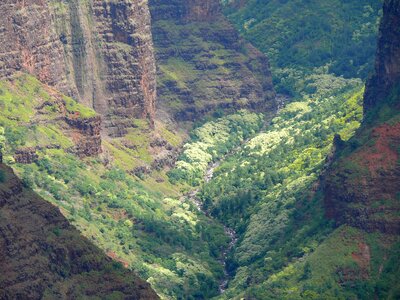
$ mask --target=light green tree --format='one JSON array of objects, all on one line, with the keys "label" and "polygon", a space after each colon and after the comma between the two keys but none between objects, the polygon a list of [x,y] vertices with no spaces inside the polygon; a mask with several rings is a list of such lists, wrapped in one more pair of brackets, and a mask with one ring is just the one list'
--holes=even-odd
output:
[{"label": "light green tree", "polygon": [[0,127],[0,162],[2,162],[2,160],[5,144],[5,136],[4,134],[5,132],[3,127]]}]

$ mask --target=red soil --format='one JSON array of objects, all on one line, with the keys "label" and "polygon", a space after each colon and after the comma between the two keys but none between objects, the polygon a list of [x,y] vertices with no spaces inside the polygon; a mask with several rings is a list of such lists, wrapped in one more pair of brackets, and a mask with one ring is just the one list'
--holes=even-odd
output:
[{"label": "red soil", "polygon": [[109,251],[105,254],[107,254],[107,256],[118,262],[122,263],[122,265],[126,268],[128,268],[129,264],[129,262],[118,257],[116,253],[112,251]]},{"label": "red soil", "polygon": [[370,249],[368,245],[364,243],[360,242],[358,244],[359,252],[354,252],[352,253],[352,257],[356,263],[357,263],[361,270],[361,275],[363,279],[367,279],[369,278],[370,260],[371,260]]},{"label": "red soil", "polygon": [[373,129],[371,133],[371,139],[375,140],[375,144],[371,147],[363,147],[361,151],[359,151],[354,154],[355,160],[360,162],[360,163],[368,168],[372,176],[376,176],[379,170],[389,170],[396,166],[399,158],[398,157],[396,146],[400,145],[400,123],[396,123],[398,124],[392,125],[384,124],[380,126]]}]

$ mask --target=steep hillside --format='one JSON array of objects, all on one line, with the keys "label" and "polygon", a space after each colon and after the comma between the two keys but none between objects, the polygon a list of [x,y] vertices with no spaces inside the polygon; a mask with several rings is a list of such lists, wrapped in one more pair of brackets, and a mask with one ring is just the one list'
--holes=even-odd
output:
[{"label": "steep hillside", "polygon": [[362,127],[348,144],[339,146],[336,152],[336,161],[331,167],[327,175],[326,192],[325,200],[328,208],[328,216],[334,218],[337,223],[351,225],[370,232],[377,231],[396,235],[400,233],[400,207],[399,203],[400,179],[399,149],[400,141],[400,68],[400,36],[399,32],[400,16],[400,1],[386,0],[384,6],[384,14],[380,28],[375,74],[368,82],[365,93],[364,102],[364,110],[366,115]]},{"label": "steep hillside", "polygon": [[[163,166],[165,162],[155,160],[154,171],[139,164],[142,160],[151,162],[153,153],[176,143],[178,137],[159,124],[152,130],[146,121],[136,121],[136,127],[129,129],[125,138],[105,139],[101,146],[99,118],[94,111],[79,104],[29,75],[16,74],[6,81],[0,81],[0,133],[2,137],[4,127],[5,147],[0,146],[5,162],[11,165],[26,187],[31,188],[47,201],[59,207],[62,213],[80,232],[103,250],[108,256],[139,273],[142,278],[146,279],[163,299],[173,299],[196,294],[208,298],[218,293],[218,280],[224,273],[219,259],[221,252],[229,240],[224,234],[222,226],[202,215],[184,199],[180,199],[179,186],[173,186],[168,181]],[[15,207],[16,217],[20,211],[20,207]]]},{"label": "steep hillside", "polygon": [[158,104],[161,109],[167,111],[180,121],[189,121],[196,120],[207,114],[217,111],[222,112],[231,112],[241,108],[248,108],[262,112],[266,111],[273,112],[276,106],[274,100],[275,95],[271,80],[267,58],[259,51],[239,37],[237,32],[221,13],[218,0],[198,1],[188,1],[176,0],[172,1],[156,0],[150,0],[149,4],[153,22],[152,26],[158,69]]},{"label": "steep hillside", "polygon": [[326,1],[308,0],[283,1],[275,0],[259,1],[253,0],[228,0],[224,2],[224,11],[228,17],[245,38],[252,42],[255,46],[268,55],[270,59],[274,77],[274,82],[278,91],[297,95],[297,87],[302,79],[304,73],[309,74],[315,68],[326,66],[330,73],[348,78],[359,78],[366,79],[373,67],[374,52],[376,48],[376,37],[382,1],[360,0],[347,1],[343,0]]},{"label": "steep hillside", "polygon": [[146,1],[140,2],[128,0],[118,2],[97,0],[90,1],[24,0],[7,0],[0,3],[0,38],[2,42],[0,46],[0,77],[5,78],[18,71],[28,72],[34,75],[42,82],[54,87],[64,93],[72,96],[80,102],[92,108],[105,117],[104,125],[107,129],[107,133],[113,136],[120,136],[126,133],[125,127],[134,127],[132,118],[145,118],[153,122],[156,90],[155,66],[150,28],[150,17]]},{"label": "steep hillside", "polygon": [[[291,103],[281,110],[264,133],[252,139],[239,151],[216,168],[213,179],[202,187],[200,195],[208,212],[236,231],[238,241],[231,254],[227,266],[232,277],[227,290],[220,298],[229,299],[395,299],[399,297],[399,274],[398,259],[400,243],[399,194],[399,119],[400,113],[399,82],[399,1],[387,0],[384,5],[382,22],[380,28],[375,74],[368,82],[364,97],[364,108],[360,107],[363,92],[354,82],[328,74],[316,74],[313,81],[306,82],[302,99]],[[362,110],[365,114],[359,130]]]},{"label": "steep hillside", "polygon": [[159,299],[148,283],[141,280],[132,272],[124,268],[121,263],[114,262],[88,240],[82,237],[78,231],[68,223],[57,208],[40,197],[31,190],[24,187],[22,182],[16,177],[11,169],[0,163],[0,248],[1,254],[0,259],[0,299],[75,299],[79,298],[92,299],[104,298],[121,299]]}]

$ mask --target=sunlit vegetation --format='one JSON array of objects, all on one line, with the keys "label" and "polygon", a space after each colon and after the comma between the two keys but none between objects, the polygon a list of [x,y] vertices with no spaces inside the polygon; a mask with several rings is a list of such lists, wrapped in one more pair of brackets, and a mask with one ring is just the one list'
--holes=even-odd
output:
[{"label": "sunlit vegetation", "polygon": [[244,110],[234,114],[212,121],[206,123],[192,132],[191,137],[191,142],[184,145],[184,148],[180,157],[176,164],[175,168],[169,172],[168,176],[172,182],[183,181],[191,185],[195,186],[200,184],[210,163],[219,159],[231,151],[247,138],[253,135],[260,130],[263,125],[263,118],[262,114],[251,113]]},{"label": "sunlit vegetation", "polygon": [[[143,278],[149,281],[160,296],[164,299],[189,299],[195,295],[198,299],[210,298],[218,294],[218,283],[223,274],[222,266],[219,261],[222,250],[228,242],[221,225],[208,219],[197,211],[194,206],[183,199],[174,199],[173,187],[167,182],[156,183],[153,178],[143,180],[127,172],[134,166],[146,160],[150,161],[150,157],[145,147],[150,142],[145,136],[147,125],[139,121],[126,137],[127,141],[138,143],[137,147],[126,148],[122,140],[117,139],[104,143],[108,153],[95,158],[80,159],[68,151],[75,144],[65,130],[64,125],[58,118],[57,101],[64,101],[68,111],[78,117],[83,118],[94,116],[94,112],[65,97],[55,97],[53,92],[30,76],[23,75],[10,82],[0,82],[0,126],[5,128],[4,135],[7,141],[4,148],[5,160],[17,171],[25,186],[32,188],[44,198],[59,207],[63,214],[87,237],[99,246],[110,256],[124,265],[135,270]],[[35,148],[38,158],[29,164],[15,164],[13,157],[15,150],[29,146]],[[180,143],[179,138],[170,133],[165,127],[158,125],[158,130],[169,143],[176,145]],[[44,113],[37,112],[45,101]],[[0,180],[5,180],[4,175],[0,173]],[[110,156],[115,158],[110,163]],[[159,171],[156,176],[163,176]]]},{"label": "sunlit vegetation", "polygon": [[[318,188],[318,178],[326,162],[326,158],[331,151],[334,135],[339,133],[344,140],[349,139],[358,127],[362,118],[362,102],[363,90],[361,82],[345,80],[329,75],[320,75],[316,81],[309,83],[314,91],[299,101],[289,103],[272,121],[266,131],[249,140],[238,153],[226,159],[216,171],[213,180],[202,188],[201,196],[205,206],[215,217],[236,230],[240,237],[239,243],[227,264],[234,277],[226,294],[230,298],[252,286],[285,272],[292,272],[293,264],[315,250],[332,230],[324,215],[321,195],[315,192]],[[272,295],[260,293],[264,298]],[[330,85],[336,89],[325,88]]]},{"label": "sunlit vegetation", "polygon": [[[131,268],[149,282],[162,299],[348,299],[399,298],[398,276],[399,240],[396,236],[365,232],[348,226],[335,227],[326,217],[321,179],[334,154],[337,161],[362,144],[373,143],[367,136],[352,138],[362,119],[363,80],[371,69],[381,2],[351,0],[315,1],[249,0],[236,5],[238,1],[225,1],[225,12],[245,37],[270,57],[277,91],[292,97],[272,120],[267,120],[263,114],[242,110],[230,115],[217,110],[194,125],[189,137],[172,169],[151,170],[149,174],[134,172],[135,168],[152,164],[154,157],[149,148],[154,133],[174,147],[180,147],[183,138],[157,122],[154,132],[147,121],[137,119],[124,137],[103,139],[104,153],[96,157],[80,159],[73,154],[74,141],[60,122],[60,102],[65,109],[62,113],[84,119],[96,116],[94,111],[54,91],[31,76],[20,75],[9,81],[0,81],[0,150],[4,155],[4,161],[13,167],[25,185],[56,206],[86,236],[117,262],[115,266]],[[202,24],[185,24],[183,29],[172,21],[159,21],[156,28],[164,28],[169,39],[178,41],[175,48],[190,51],[197,44],[211,55],[195,54],[196,66],[182,57],[170,58],[160,65],[159,88],[165,91],[165,101],[168,111],[179,115],[186,106],[184,94],[189,90],[197,94],[198,99],[192,103],[195,109],[206,109],[210,103],[199,100],[216,77],[230,72],[225,65],[235,61],[234,52],[217,43],[202,41]],[[368,114],[363,122],[398,122],[398,113],[388,101]],[[230,241],[223,226],[235,229],[238,239],[225,264],[231,277],[226,292],[219,296],[219,284],[224,277],[223,254]],[[13,157],[16,149],[34,147],[38,158],[28,164],[16,164]],[[211,218],[201,212],[181,193],[196,190],[206,212]],[[198,79],[202,71],[196,65],[212,63],[211,75]],[[204,177],[209,167],[217,161],[221,162],[214,171],[212,180],[205,182]],[[333,148],[333,139],[350,146],[341,151]],[[228,103],[233,100],[216,98],[213,104]],[[247,57],[243,48],[237,57],[241,60]],[[355,163],[344,161],[350,169],[358,167]],[[5,174],[0,172],[0,183],[6,180]],[[359,176],[365,170],[357,170],[353,176]],[[386,204],[387,198],[375,205]],[[371,245],[365,253],[365,244]]]}]

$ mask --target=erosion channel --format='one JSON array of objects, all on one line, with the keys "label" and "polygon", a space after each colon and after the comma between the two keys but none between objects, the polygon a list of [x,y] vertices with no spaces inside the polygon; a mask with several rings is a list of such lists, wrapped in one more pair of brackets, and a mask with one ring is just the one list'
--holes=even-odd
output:
[{"label": "erosion channel", "polygon": [[[219,290],[221,294],[225,291],[229,280],[229,275],[227,271],[226,264],[227,259],[228,255],[236,244],[238,239],[235,230],[226,226],[222,224],[224,228],[225,233],[230,239],[229,245],[224,249],[223,254],[221,259],[221,263],[224,269],[224,276],[221,280],[219,284]],[[197,196],[201,188],[196,188],[198,189],[193,190],[187,194],[184,198],[189,199],[197,208],[201,212],[210,218],[213,218],[206,209],[205,210],[200,199]],[[245,141],[237,148],[233,150],[218,161],[210,164],[205,174],[204,179],[206,185],[213,177],[214,171],[223,161],[226,157],[231,155],[236,152]]]}]

